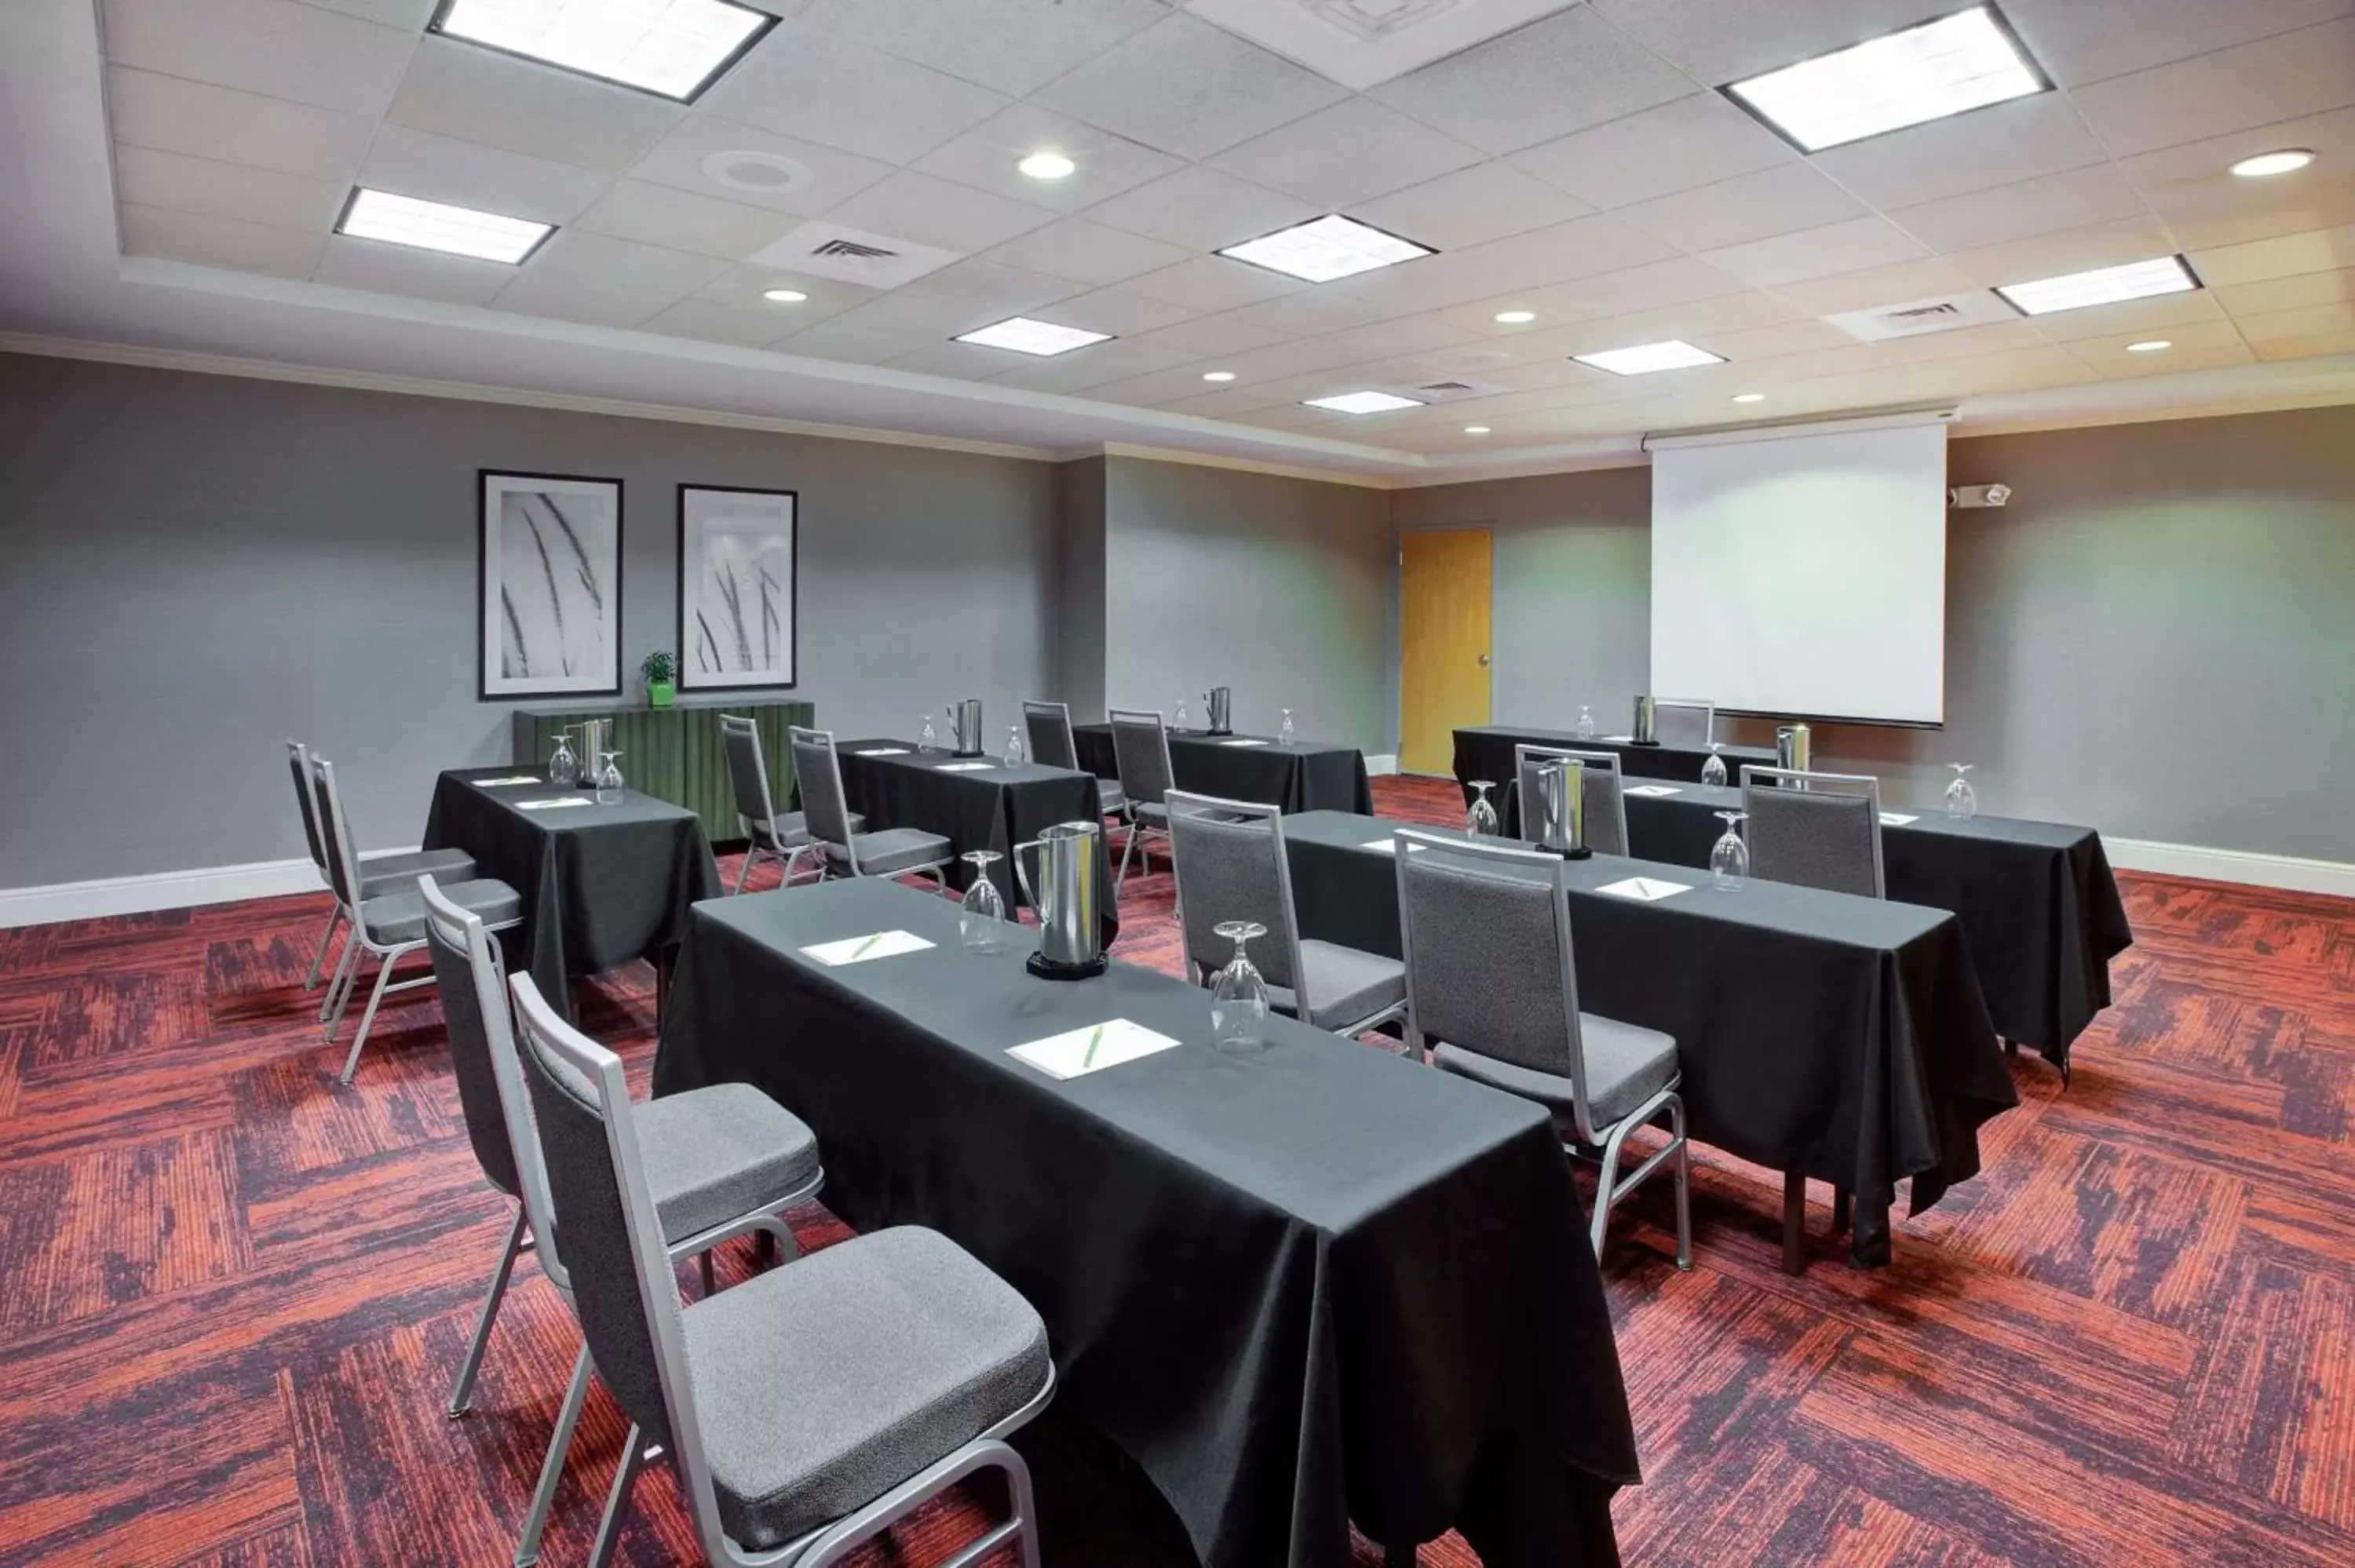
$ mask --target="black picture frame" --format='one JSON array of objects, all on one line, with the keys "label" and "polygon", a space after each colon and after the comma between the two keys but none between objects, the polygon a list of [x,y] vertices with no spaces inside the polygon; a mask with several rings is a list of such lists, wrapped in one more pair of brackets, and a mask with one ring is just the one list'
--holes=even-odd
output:
[{"label": "black picture frame", "polygon": [[[622,572],[625,515],[623,482],[619,478],[487,468],[476,470],[477,556],[474,589],[477,601],[477,701],[506,702],[540,698],[617,697],[621,694],[624,600]],[[582,496],[610,493],[609,500],[611,540],[603,581],[596,581],[595,566],[573,528],[565,530],[598,603],[607,668],[600,683],[584,685],[577,676],[547,677],[545,684],[534,684],[532,676],[493,675],[493,536],[495,530],[494,494],[505,495],[506,487],[527,492],[533,483],[559,484]],[[560,606],[561,599],[552,561],[544,562],[551,606]],[[502,595],[502,612],[514,630],[513,603]]]},{"label": "black picture frame", "polygon": [[[798,556],[801,514],[797,490],[682,482],[677,486],[676,520],[675,606],[680,692],[783,692],[798,687]],[[782,639],[784,663],[783,679],[736,679],[737,672],[708,667],[724,661],[717,647],[717,635],[691,601],[691,585],[702,582],[701,559],[690,560],[690,548],[699,549],[700,539],[690,539],[690,497],[697,495],[754,496],[783,503],[786,580],[783,586]],[[698,652],[707,639],[712,643],[707,655]]]}]

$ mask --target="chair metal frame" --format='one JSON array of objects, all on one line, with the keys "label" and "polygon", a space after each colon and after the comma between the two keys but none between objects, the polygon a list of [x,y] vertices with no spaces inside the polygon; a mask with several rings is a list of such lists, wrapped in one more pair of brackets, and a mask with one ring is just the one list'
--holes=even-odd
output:
[{"label": "chair metal frame", "polygon": [[836,799],[842,803],[846,825],[846,839],[838,842],[822,836],[807,810],[808,795],[805,792],[805,821],[810,842],[794,851],[785,863],[784,876],[789,883],[803,853],[815,853],[819,868],[818,881],[827,880],[834,874],[833,866],[825,851],[830,843],[842,850],[853,879],[878,874],[894,878],[919,873],[930,874],[943,894],[950,891],[946,869],[956,859],[953,842],[948,855],[939,861],[900,867],[883,873],[869,873],[860,866],[855,840],[861,835],[847,826],[853,816],[842,783],[836,738],[831,731],[788,726],[788,746],[802,742],[823,747],[835,789]]},{"label": "chair metal frame", "polygon": [[[1011,1517],[959,1552],[943,1568],[968,1568],[1008,1542],[1018,1543],[1023,1568],[1039,1568],[1034,1492],[1028,1465],[1003,1438],[1028,1423],[1051,1399],[1057,1382],[1051,1364],[1042,1387],[1022,1407],[955,1450],[850,1514],[774,1549],[743,1549],[724,1531],[685,1351],[680,1303],[645,1171],[621,1059],[559,1019],[523,974],[510,980],[520,1022],[534,1049],[543,1050],[581,1075],[594,1089],[617,1177],[642,1311],[652,1345],[672,1440],[669,1449],[648,1444],[636,1423],[630,1425],[591,1561],[592,1568],[605,1568],[613,1549],[620,1511],[639,1472],[654,1457],[671,1458],[700,1543],[709,1562],[741,1568],[824,1568],[908,1516],[942,1491],[976,1471],[995,1468],[1005,1475],[1012,1503]],[[585,1347],[575,1383],[589,1363]]]},{"label": "chair metal frame", "polygon": [[1519,793],[1531,759],[1577,761],[1583,768],[1608,772],[1614,778],[1613,800],[1621,856],[1632,855],[1625,807],[1625,779],[1618,752],[1594,751],[1518,743],[1515,747],[1515,771],[1512,786],[1522,839],[1534,842],[1538,834],[1531,831],[1526,802]]},{"label": "chair metal frame", "polygon": [[[1167,847],[1171,841],[1167,827],[1152,827],[1140,812],[1143,805],[1156,804],[1167,809],[1167,795],[1177,789],[1174,767],[1168,747],[1167,724],[1159,710],[1129,710],[1107,708],[1108,722],[1114,726],[1116,768],[1118,755],[1118,726],[1124,721],[1140,726],[1149,720],[1156,732],[1166,779],[1163,801],[1141,801],[1123,770],[1119,780],[1124,800],[1121,816],[1126,826],[1122,861],[1115,887],[1124,887],[1133,852],[1143,847],[1146,874],[1150,874],[1151,837],[1158,833]],[[1170,852],[1174,867],[1174,852]]]},{"label": "chair metal frame", "polygon": [[[335,892],[320,837],[314,790],[311,782],[310,755],[306,745],[290,738],[286,742],[307,847],[323,886]],[[336,930],[346,916],[343,903],[339,895],[333,902],[304,989],[316,990],[324,980],[325,961]]]},{"label": "chair metal frame", "polygon": [[[1022,705],[1026,736],[1031,746],[1032,761],[1083,772],[1077,757],[1075,733],[1068,704],[1040,699],[1025,699]],[[1039,723],[1044,722],[1060,744],[1067,762],[1048,763],[1039,742]],[[1106,807],[1100,802],[1100,817],[1124,821],[1125,790],[1115,782],[1115,788],[1121,788],[1121,804]],[[1099,781],[1100,793],[1103,781]]]},{"label": "chair metal frame", "polygon": [[[1545,872],[1550,890],[1566,1025],[1571,1041],[1570,1063],[1575,1144],[1564,1143],[1573,1152],[1600,1150],[1601,1173],[1591,1226],[1591,1243],[1598,1259],[1603,1252],[1610,1213],[1635,1189],[1672,1159],[1678,1229],[1678,1266],[1691,1267],[1689,1146],[1679,1065],[1666,1086],[1619,1120],[1604,1126],[1594,1121],[1589,1097],[1569,904],[1567,862],[1542,851],[1487,844],[1404,827],[1396,830],[1400,931],[1407,980],[1406,1044],[1419,1060],[1428,1052],[1415,1001],[1412,920],[1407,889],[1412,842],[1465,859]],[[1670,1118],[1669,1140],[1622,1181],[1616,1173],[1627,1135],[1665,1114]]]},{"label": "chair metal frame", "polygon": [[[1869,801],[1869,820],[1872,858],[1873,898],[1887,898],[1881,814],[1880,782],[1876,776],[1800,769],[1746,763],[1741,766],[1739,777],[1746,810],[1753,788],[1764,784],[1809,791],[1821,788],[1825,792],[1862,796]],[[1754,866],[1756,818],[1753,812],[1751,849]]]},{"label": "chair metal frame", "polygon": [[[1295,1010],[1299,1022],[1309,1022],[1315,1013],[1305,966],[1280,808],[1272,805],[1220,799],[1171,789],[1167,796],[1172,824],[1170,849],[1173,874],[1178,884],[1181,948],[1184,944],[1182,863],[1176,849],[1175,821],[1180,814],[1213,814],[1247,821],[1265,821],[1275,863],[1288,967],[1294,981]],[[1352,1022],[1332,1026],[1327,1032],[1348,1039],[1406,1013],[1404,1000]],[[1199,985],[1213,984],[1216,974],[1188,955]]]},{"label": "chair metal frame", "polygon": [[1688,711],[1700,710],[1704,715],[1704,732],[1700,744],[1705,749],[1715,738],[1716,705],[1713,699],[1656,696],[1652,697],[1656,736],[1659,712],[1664,708]]},{"label": "chair metal frame", "polygon": [[[740,801],[736,815],[749,844],[730,895],[741,895],[756,861],[764,855],[785,867],[783,885],[790,885],[796,850],[807,848],[812,837],[805,825],[800,844],[790,843],[778,829],[779,815],[765,766],[765,758],[760,748],[757,720],[751,716],[723,714],[719,718],[723,734],[723,750],[729,732],[749,734],[752,740],[751,761],[761,796],[767,807],[767,816],[757,821],[744,814]],[[729,751],[732,794],[736,783],[734,752]]]}]

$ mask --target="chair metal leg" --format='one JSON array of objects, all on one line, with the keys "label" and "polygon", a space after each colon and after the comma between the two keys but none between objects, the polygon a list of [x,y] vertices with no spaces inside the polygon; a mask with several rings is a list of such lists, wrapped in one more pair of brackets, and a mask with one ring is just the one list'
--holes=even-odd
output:
[{"label": "chair metal leg", "polygon": [[[395,954],[386,953],[379,959],[379,970],[368,1004],[365,1010],[340,1076],[340,1082],[347,1086],[353,1080],[365,1041],[391,980]],[[328,1038],[332,1040],[334,1025],[330,1023]]]},{"label": "chair metal leg", "polygon": [[339,901],[331,906],[305,985],[305,990],[316,990],[321,984],[327,954],[342,918],[342,907]]},{"label": "chair metal leg", "polygon": [[703,1298],[708,1299],[717,1292],[715,1271],[711,1251],[708,1249],[698,1255],[699,1276]]},{"label": "chair metal leg", "polygon": [[748,844],[737,878],[730,891],[731,895],[741,895],[745,888],[752,864],[759,852],[757,846]]},{"label": "chair metal leg", "polygon": [[1691,1230],[1689,1199],[1689,1146],[1687,1139],[1685,1115],[1680,1096],[1670,1100],[1672,1136],[1677,1145],[1674,1170],[1675,1199],[1678,1230],[1678,1267],[1688,1270],[1691,1267]]},{"label": "chair metal leg", "polygon": [[1597,1259],[1602,1256],[1609,1216],[1616,1189],[1617,1166],[1625,1138],[1633,1124],[1632,1118],[1616,1126],[1606,1139],[1601,1163],[1599,1182],[1591,1228],[1591,1242]]},{"label": "chair metal leg", "polygon": [[327,1023],[338,1012],[346,991],[351,971],[357,963],[359,952],[359,943],[353,938],[347,937],[342,949],[327,991],[323,997],[318,1015],[321,1023]]},{"label": "chair metal leg", "polygon": [[1037,1512],[1031,1478],[1028,1466],[1018,1453],[1007,1447],[1002,1467],[1007,1478],[1009,1496],[1015,1520],[1018,1527],[1022,1568],[1040,1568],[1040,1559],[1037,1538]]},{"label": "chair metal leg", "polygon": [[[1124,838],[1121,865],[1116,883],[1116,887],[1124,888],[1125,881],[1128,874],[1132,857],[1136,846],[1137,827],[1132,822]],[[1149,859],[1147,870],[1149,875]]]},{"label": "chair metal leg", "polygon": [[615,1473],[589,1564],[589,1568],[608,1568],[617,1542],[620,1515],[645,1457],[645,1439],[639,1426],[634,1422],[626,1434],[622,1458]]},{"label": "chair metal leg", "polygon": [[565,1465],[573,1435],[585,1402],[593,1364],[584,1343],[578,1355],[569,1388],[553,1429],[534,1498],[513,1559],[515,1568],[529,1568],[537,1560],[541,1538]]},{"label": "chair metal leg", "polygon": [[467,1413],[471,1391],[485,1349],[487,1338],[509,1283],[514,1264],[527,1244],[527,1217],[520,1203],[496,1266],[472,1339],[452,1393],[449,1414],[453,1419]]}]

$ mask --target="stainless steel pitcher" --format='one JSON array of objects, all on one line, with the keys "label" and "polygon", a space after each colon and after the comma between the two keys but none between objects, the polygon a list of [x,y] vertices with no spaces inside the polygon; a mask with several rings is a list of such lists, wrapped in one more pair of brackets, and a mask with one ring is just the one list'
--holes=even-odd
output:
[{"label": "stainless steel pitcher", "polygon": [[[1032,972],[1047,978],[1071,979],[1101,972],[1105,963],[1101,943],[1101,902],[1103,895],[1100,825],[1081,820],[1047,828],[1037,840],[1016,844],[1010,856],[1023,895],[1039,917],[1040,947],[1027,963]],[[1039,856],[1039,878],[1033,883],[1027,853],[1035,849]]]},{"label": "stainless steel pitcher", "polygon": [[576,727],[581,783],[593,783],[603,768],[603,753],[613,748],[613,721],[608,718],[584,718]]},{"label": "stainless steel pitcher", "polygon": [[1811,769],[1811,729],[1806,723],[1796,723],[1789,726],[1777,727],[1776,736],[1777,766],[1782,768],[1804,771]]},{"label": "stainless steel pitcher", "polygon": [[1656,729],[1656,698],[1647,694],[1639,694],[1634,698],[1633,739],[1636,745],[1657,745]]},{"label": "stainless steel pitcher", "polygon": [[1218,685],[1204,694],[1207,714],[1207,726],[1209,733],[1215,735],[1227,735],[1231,733],[1231,688]]},{"label": "stainless steel pitcher", "polygon": [[1583,838],[1583,765],[1575,759],[1561,759],[1544,763],[1536,774],[1539,842],[1543,848],[1570,859],[1584,859],[1592,853]]},{"label": "stainless steel pitcher", "polygon": [[954,755],[960,757],[979,757],[983,750],[983,705],[980,699],[973,698],[951,703],[947,708],[952,726]]}]

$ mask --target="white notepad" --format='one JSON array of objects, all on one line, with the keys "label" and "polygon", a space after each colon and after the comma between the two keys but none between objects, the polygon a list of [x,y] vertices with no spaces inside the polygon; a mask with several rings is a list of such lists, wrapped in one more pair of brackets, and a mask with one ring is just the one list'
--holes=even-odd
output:
[{"label": "white notepad", "polygon": [[589,806],[595,803],[591,798],[585,796],[570,796],[515,802],[517,809],[526,810],[546,810]]},{"label": "white notepad", "polygon": [[903,929],[894,929],[805,947],[801,952],[832,968],[932,948],[936,944]]},{"label": "white notepad", "polygon": [[[1365,843],[1362,847],[1378,853],[1395,853],[1400,842],[1393,838],[1385,838]],[[1422,853],[1427,846],[1418,843],[1408,845],[1410,853]]]},{"label": "white notepad", "polygon": [[1646,784],[1626,787],[1623,792],[1627,795],[1652,798],[1665,798],[1681,793],[1681,789],[1674,786],[1659,784]]},{"label": "white notepad", "polygon": [[1882,824],[1888,826],[1899,826],[1909,825],[1918,820],[1918,815],[1888,811],[1880,812],[1880,819]]},{"label": "white notepad", "polygon": [[1224,741],[1220,743],[1223,747],[1264,747],[1270,743],[1264,739],[1257,738],[1242,738]]},{"label": "white notepad", "polygon": [[994,763],[984,761],[964,761],[945,764],[939,767],[936,771],[955,773],[991,770],[997,767]]},{"label": "white notepad", "polygon": [[1067,1080],[1138,1059],[1177,1046],[1180,1042],[1118,1017],[1092,1026],[1011,1047],[1008,1054],[1058,1079]]},{"label": "white notepad", "polygon": [[477,787],[508,787],[543,784],[546,780],[536,775],[517,775],[514,776],[473,780]]},{"label": "white notepad", "polygon": [[1597,890],[1601,893],[1639,901],[1650,902],[1662,900],[1692,890],[1689,885],[1638,876],[1604,885]]},{"label": "white notepad", "polygon": [[908,747],[881,747],[858,751],[855,755],[870,758],[909,755]]}]

